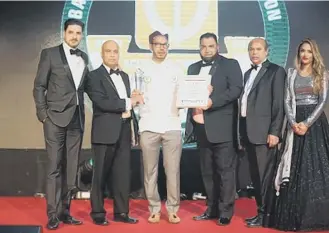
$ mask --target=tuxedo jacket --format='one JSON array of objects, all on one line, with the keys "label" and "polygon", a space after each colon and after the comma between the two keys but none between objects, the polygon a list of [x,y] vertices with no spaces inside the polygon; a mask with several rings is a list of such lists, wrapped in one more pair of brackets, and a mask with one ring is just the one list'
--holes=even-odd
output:
[{"label": "tuxedo jacket", "polygon": [[62,43],[61,45],[55,47],[44,49],[42,50],[39,63],[36,77],[34,83],[33,94],[39,121],[42,121],[48,117],[56,125],[62,127],[66,127],[70,122],[75,112],[77,104],[77,96],[79,101],[79,115],[82,131],[84,128],[84,121],[85,117],[84,108],[84,86],[85,78],[88,72],[88,56],[83,51],[81,56],[85,63],[85,67],[78,88],[76,88],[73,78],[64,50]]},{"label": "tuxedo jacket", "polygon": [[[204,124],[207,138],[210,143],[220,143],[232,141],[234,140],[236,129],[237,102],[243,87],[243,79],[241,69],[238,63],[235,59],[229,59],[219,55],[214,62],[209,73],[212,77],[211,80],[211,84],[213,87],[213,91],[210,96],[213,103],[210,109],[203,112],[204,116]],[[196,141],[193,130],[195,123],[192,118],[193,109],[189,109],[187,114],[186,127],[186,143]],[[193,64],[188,67],[188,75],[195,75],[199,74],[202,65],[202,61]]]},{"label": "tuxedo jacket", "polygon": [[[115,144],[118,140],[120,135],[122,123],[122,113],[126,111],[126,101],[120,98],[116,88],[108,72],[102,64],[99,68],[88,73],[85,86],[85,90],[92,102],[93,108],[93,113],[91,135],[91,143],[110,144]],[[120,70],[120,76],[122,77],[127,93],[128,98],[131,96],[129,76],[124,72]],[[131,110],[132,122],[134,129],[134,135],[137,142],[138,142],[138,124],[133,110]]]},{"label": "tuxedo jacket", "polygon": [[[284,91],[286,76],[284,68],[268,61],[263,63],[263,64],[255,79],[248,96],[247,102],[246,125],[247,135],[250,142],[254,144],[267,144],[267,137],[269,134],[281,137],[284,118]],[[249,69],[244,75],[244,85],[249,78],[252,69]],[[240,121],[238,121],[238,137],[240,146]],[[239,106],[239,119],[241,114],[241,106]],[[241,101],[243,95],[243,91],[240,98]]]}]

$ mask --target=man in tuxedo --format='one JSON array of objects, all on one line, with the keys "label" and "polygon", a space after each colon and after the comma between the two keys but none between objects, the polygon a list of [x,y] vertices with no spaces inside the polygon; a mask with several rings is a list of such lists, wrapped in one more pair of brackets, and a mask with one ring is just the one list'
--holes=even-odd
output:
[{"label": "man in tuxedo", "polygon": [[194,217],[194,220],[206,220],[218,218],[218,225],[228,225],[233,215],[236,187],[235,177],[236,159],[236,155],[234,147],[234,137],[236,126],[237,101],[240,95],[243,85],[241,69],[237,61],[233,59],[226,58],[218,54],[218,47],[217,36],[212,33],[205,33],[200,38],[200,51],[201,61],[195,63],[189,66],[188,71],[188,75],[211,75],[211,85],[212,89],[208,101],[208,105],[203,108],[189,109],[186,122],[186,135],[189,139],[195,137],[200,155],[201,171],[207,197],[207,202],[208,208],[202,215]]},{"label": "man in tuxedo", "polygon": [[251,177],[253,185],[255,189],[255,197],[258,208],[258,215],[252,218],[245,219],[248,227],[258,227],[262,225],[263,217],[265,206],[264,200],[266,193],[266,189],[270,181],[274,165],[275,151],[279,142],[284,119],[284,89],[286,74],[285,69],[267,60],[268,52],[268,44],[263,38],[256,38],[251,41],[248,46],[249,56],[252,63],[251,68],[244,74],[244,88],[239,101],[239,118],[238,131],[239,147],[245,150],[248,157]]},{"label": "man in tuxedo", "polygon": [[78,225],[83,223],[70,216],[70,205],[71,199],[77,190],[76,185],[76,178],[84,128],[84,99],[83,95],[84,89],[84,79],[88,71],[87,65],[88,59],[87,55],[77,48],[83,36],[84,25],[81,21],[74,19],[70,19],[65,22],[63,35],[64,41],[61,45],[54,47],[42,50],[36,77],[34,83],[33,95],[36,106],[38,120],[43,123],[44,134],[48,156],[47,186],[46,189],[48,224],[47,229],[57,229],[61,220],[64,224]]},{"label": "man in tuxedo", "polygon": [[137,141],[137,122],[134,122],[135,118],[132,109],[137,103],[143,103],[143,98],[139,95],[130,96],[130,84],[128,75],[119,69],[119,47],[116,42],[109,40],[102,45],[102,54],[103,64],[97,69],[89,73],[86,83],[86,92],[90,98],[93,104],[93,114],[91,136],[92,149],[94,158],[94,163],[91,193],[91,216],[95,224],[104,226],[109,224],[104,207],[104,195],[105,187],[111,185],[114,202],[114,221],[118,221],[126,223],[138,223],[137,219],[129,217],[130,167],[131,153],[132,140],[133,135]]}]

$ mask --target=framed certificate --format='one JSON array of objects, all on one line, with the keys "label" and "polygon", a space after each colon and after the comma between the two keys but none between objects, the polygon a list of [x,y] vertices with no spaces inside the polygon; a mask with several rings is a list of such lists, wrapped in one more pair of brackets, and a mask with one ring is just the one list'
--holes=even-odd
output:
[{"label": "framed certificate", "polygon": [[203,107],[207,106],[207,104],[209,96],[208,85],[210,85],[211,77],[211,75],[187,75],[180,78],[179,79],[178,87],[177,92],[177,97],[176,106],[180,108],[192,108]]}]

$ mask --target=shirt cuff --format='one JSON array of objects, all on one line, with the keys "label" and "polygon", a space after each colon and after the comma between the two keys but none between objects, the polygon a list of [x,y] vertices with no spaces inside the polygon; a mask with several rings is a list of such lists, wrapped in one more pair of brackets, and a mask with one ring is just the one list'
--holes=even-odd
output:
[{"label": "shirt cuff", "polygon": [[126,111],[130,111],[132,108],[131,103],[131,99],[129,98],[124,99],[126,100]]}]

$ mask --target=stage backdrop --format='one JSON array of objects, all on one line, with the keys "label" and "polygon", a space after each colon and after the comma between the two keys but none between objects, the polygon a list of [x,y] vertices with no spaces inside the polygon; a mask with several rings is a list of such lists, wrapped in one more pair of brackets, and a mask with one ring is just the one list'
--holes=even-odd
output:
[{"label": "stage backdrop", "polygon": [[[148,35],[155,30],[169,33],[170,39],[170,52],[169,59],[175,59],[183,69],[199,59],[198,49],[199,37],[204,32],[215,32],[219,37],[220,53],[225,56],[234,58],[238,60],[244,73],[250,66],[247,51],[247,45],[253,37],[265,37],[270,43],[270,60],[287,68],[292,66],[297,44],[305,37],[312,37],[318,42],[327,66],[329,59],[328,29],[329,21],[329,2],[267,1],[218,1],[213,0],[185,1],[144,1],[140,0],[132,1],[84,1],[74,0],[65,2],[0,2],[0,66],[0,148],[34,149],[39,148],[44,148],[42,125],[36,120],[34,104],[32,94],[33,83],[41,49],[59,44],[61,40],[63,22],[69,18],[76,18],[82,20],[86,25],[85,35],[80,48],[89,54],[91,62],[89,67],[92,71],[101,64],[100,50],[102,42],[109,39],[117,40],[121,48],[121,64],[125,71],[131,74],[142,61],[151,57],[148,47]],[[86,125],[83,147],[90,148],[91,102],[87,99],[86,104],[87,108]],[[181,115],[183,132],[184,134],[185,111]]]}]

